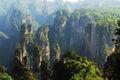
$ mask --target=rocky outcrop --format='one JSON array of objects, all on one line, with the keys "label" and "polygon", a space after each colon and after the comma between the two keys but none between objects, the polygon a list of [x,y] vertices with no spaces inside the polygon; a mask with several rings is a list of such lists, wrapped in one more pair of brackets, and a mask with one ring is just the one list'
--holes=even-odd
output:
[{"label": "rocky outcrop", "polygon": [[52,64],[55,60],[59,60],[60,58],[60,47],[58,43],[55,43],[51,54],[51,62]]},{"label": "rocky outcrop", "polygon": [[22,24],[20,31],[20,43],[25,45],[29,44],[33,42],[33,36],[32,25],[30,24],[23,23],[25,24]]},{"label": "rocky outcrop", "polygon": [[[32,61],[31,62],[29,58],[30,56],[27,49],[28,45],[29,44],[33,41],[30,40],[34,39],[31,37],[33,37],[32,32],[31,25],[29,25],[25,23],[23,24],[22,25],[20,29],[20,41],[15,51],[15,55],[14,64],[13,71],[14,77],[16,80],[20,80],[18,78],[18,76],[22,76],[23,74],[21,73],[25,73],[29,70],[30,70],[31,65],[30,64]],[[33,39],[30,39],[31,38]]]},{"label": "rocky outcrop", "polygon": [[20,43],[16,49],[15,54],[15,61],[18,61],[14,63],[16,64],[19,63],[23,65],[23,66],[27,66],[30,67],[30,65],[28,64],[30,64],[29,60],[28,56],[29,57],[28,53],[26,49],[26,46],[29,42],[30,44],[30,39],[26,38],[27,36],[32,34],[31,27],[31,26],[26,24],[25,22],[24,24],[22,24],[20,31]]},{"label": "rocky outcrop", "polygon": [[42,55],[42,50],[39,46],[35,46],[33,50],[33,70],[39,80],[40,80],[41,76],[40,73],[41,75],[41,69]]},{"label": "rocky outcrop", "polygon": [[15,61],[14,59],[15,63],[15,66],[19,66],[20,64],[24,66],[25,67],[29,68],[29,64],[30,62],[28,56],[28,54],[26,50],[25,46],[21,46],[23,47],[17,47],[15,51]]},{"label": "rocky outcrop", "polygon": [[39,28],[37,34],[37,42],[40,47],[41,45],[42,51],[42,60],[45,60],[43,61],[48,62],[50,58],[50,47],[49,43],[48,32],[49,30],[47,26],[43,26]]}]

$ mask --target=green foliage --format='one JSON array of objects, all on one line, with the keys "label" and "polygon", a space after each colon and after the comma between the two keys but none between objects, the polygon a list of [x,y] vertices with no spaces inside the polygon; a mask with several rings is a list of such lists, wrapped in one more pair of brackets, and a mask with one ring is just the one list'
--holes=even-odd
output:
[{"label": "green foliage", "polygon": [[114,31],[115,36],[116,35],[120,35],[120,21],[118,21],[118,26]]},{"label": "green foliage", "polygon": [[9,39],[9,38],[5,33],[1,32],[0,33],[0,37],[4,38],[5,39]]},{"label": "green foliage", "polygon": [[77,53],[76,55],[76,52],[72,50],[73,51],[68,51],[62,56],[63,60],[65,58],[67,58],[70,59],[68,58],[73,59],[78,59],[80,57]]},{"label": "green foliage", "polygon": [[0,80],[13,80],[13,78],[9,75],[6,73],[6,69],[7,70],[4,66],[0,66]]},{"label": "green foliage", "polygon": [[13,80],[11,76],[10,76],[6,73],[0,73],[0,80]]},{"label": "green foliage", "polygon": [[96,66],[94,62],[91,61],[85,57],[83,58],[78,55],[73,51],[68,51],[61,57],[63,58],[59,61],[56,61],[54,64],[53,70],[54,69],[52,76],[52,79],[55,80],[103,80],[102,75],[101,77],[101,72],[99,70]]}]

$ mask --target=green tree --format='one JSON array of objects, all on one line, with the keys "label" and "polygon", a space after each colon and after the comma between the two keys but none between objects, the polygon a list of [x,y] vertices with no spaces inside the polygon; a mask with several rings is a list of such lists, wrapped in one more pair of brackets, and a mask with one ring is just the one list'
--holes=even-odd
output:
[{"label": "green tree", "polygon": [[55,62],[54,65],[53,70],[54,68],[53,72],[52,77],[53,80],[103,80],[101,76],[101,73],[95,64],[95,63],[86,58],[87,57],[82,58],[81,56],[77,55],[75,51],[68,51],[62,56],[61,60]]},{"label": "green tree", "polygon": [[0,66],[0,80],[13,80],[13,78],[9,75],[6,73],[6,69],[7,70],[4,66]]}]

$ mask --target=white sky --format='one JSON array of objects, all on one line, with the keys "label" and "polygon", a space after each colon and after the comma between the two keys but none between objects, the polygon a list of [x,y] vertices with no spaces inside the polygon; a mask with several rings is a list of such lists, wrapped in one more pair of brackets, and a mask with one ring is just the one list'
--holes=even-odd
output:
[{"label": "white sky", "polygon": [[77,2],[79,0],[62,0],[66,2],[66,1],[73,2]]},{"label": "white sky", "polygon": [[[72,2],[76,2],[80,0],[63,0],[65,2],[67,1]],[[50,1],[55,1],[53,0],[47,0]],[[83,1],[85,0],[81,0],[79,1]],[[117,0],[119,1],[120,1],[120,0]]]},{"label": "white sky", "polygon": [[[65,3],[66,1],[73,2],[77,2],[79,0],[63,0]],[[55,1],[53,0],[47,0],[50,1]]]}]

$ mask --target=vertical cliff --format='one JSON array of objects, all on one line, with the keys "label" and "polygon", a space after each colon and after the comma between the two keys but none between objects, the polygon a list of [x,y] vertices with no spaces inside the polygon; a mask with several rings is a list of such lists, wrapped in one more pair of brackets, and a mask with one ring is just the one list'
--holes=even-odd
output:
[{"label": "vertical cliff", "polygon": [[28,26],[25,22],[24,24],[22,24],[20,31],[20,43],[18,47],[17,49],[16,47],[15,56],[17,60],[15,61],[18,61],[25,66],[26,64],[29,68],[30,67],[29,63],[30,64],[29,60],[28,56],[29,57],[28,53],[26,49],[27,44],[29,44],[31,40],[28,38],[28,35],[32,35],[32,34],[31,30],[28,29],[32,27]]},{"label": "vertical cliff", "polygon": [[21,65],[27,68],[29,68],[29,64],[30,62],[29,61],[28,54],[26,50],[25,46],[20,47],[22,46],[18,46],[15,51],[15,61],[14,59],[15,63],[14,65],[17,66]]},{"label": "vertical cliff", "polygon": [[[99,66],[101,67],[105,59],[106,55],[106,45],[111,46],[112,42],[108,40],[109,38],[110,40],[113,35],[110,33],[112,33],[113,25],[115,25],[115,23],[114,23],[108,19],[101,19],[101,16],[98,15],[90,10],[86,11],[84,10],[76,10],[70,14],[67,10],[58,10],[56,13],[56,14],[53,25],[52,24],[49,28],[49,32],[50,48],[52,50],[54,46],[55,42],[58,42],[61,51],[61,55],[63,55],[66,50],[69,49],[75,50],[77,52],[82,56],[86,56],[98,63]],[[92,13],[96,15],[94,16],[89,14],[91,14]],[[51,52],[52,54],[52,51]]]},{"label": "vertical cliff", "polygon": [[50,47],[49,43],[48,32],[49,30],[47,26],[43,26],[39,28],[37,32],[37,37],[36,35],[37,43],[40,47],[41,45],[42,51],[42,60],[45,60],[43,61],[48,62],[50,58]]},{"label": "vertical cliff", "polygon": [[90,48],[91,52],[90,50],[91,57],[93,60],[96,53],[96,22],[94,20],[92,23],[92,27],[90,40],[90,46],[91,50]]},{"label": "vertical cliff", "polygon": [[119,80],[120,78],[119,74],[120,76],[120,63],[119,65],[120,61],[120,21],[118,21],[118,26],[115,30],[114,32],[115,38],[113,39],[114,47],[114,51],[111,52],[109,56],[107,56],[107,59],[104,65],[103,74],[104,78],[107,78],[109,80]]},{"label": "vertical cliff", "polygon": [[[13,77],[17,80],[22,80],[22,78],[29,80],[27,79],[32,78],[34,80],[34,77],[31,71],[29,71],[32,67],[32,62],[33,62],[30,57],[33,56],[29,53],[30,51],[29,50],[31,49],[26,49],[30,46],[29,45],[33,43],[33,33],[31,24],[23,23],[20,29],[20,41],[15,51],[14,68],[13,66]],[[31,74],[31,76],[28,75]],[[34,63],[35,65],[35,62]]]}]

